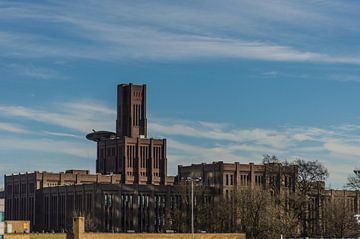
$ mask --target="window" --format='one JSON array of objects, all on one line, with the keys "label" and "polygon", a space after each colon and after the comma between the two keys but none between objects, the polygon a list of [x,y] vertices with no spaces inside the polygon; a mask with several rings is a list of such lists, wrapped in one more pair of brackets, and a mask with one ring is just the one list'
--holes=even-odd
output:
[{"label": "window", "polygon": [[92,195],[91,194],[87,194],[87,200],[86,198],[87,202],[86,203],[87,211],[90,212],[92,208]]},{"label": "window", "polygon": [[7,194],[12,194],[13,190],[13,189],[12,185],[8,185],[7,188]]},{"label": "window", "polygon": [[24,194],[26,193],[26,186],[28,186],[24,183],[22,184],[21,185],[21,193]]},{"label": "window", "polygon": [[226,181],[225,185],[229,185],[229,176],[230,175],[226,174]]},{"label": "window", "polygon": [[240,175],[240,183],[243,187],[244,186],[248,185],[248,181],[249,177],[250,176],[246,175],[242,174],[244,175]]},{"label": "window", "polygon": [[104,196],[105,206],[108,207],[112,206],[112,195],[110,194],[105,194]]},{"label": "window", "polygon": [[293,184],[291,176],[285,176],[285,187],[291,188]]},{"label": "window", "polygon": [[19,184],[15,184],[17,185],[14,185],[14,194],[19,194],[19,189],[20,185]]},{"label": "window", "polygon": [[34,192],[34,183],[29,183],[28,190],[29,194],[30,193]]},{"label": "window", "polygon": [[234,185],[234,175],[230,175],[230,185]]},{"label": "window", "polygon": [[255,178],[255,184],[257,185],[261,185],[263,180],[263,176],[259,175],[256,175]]}]

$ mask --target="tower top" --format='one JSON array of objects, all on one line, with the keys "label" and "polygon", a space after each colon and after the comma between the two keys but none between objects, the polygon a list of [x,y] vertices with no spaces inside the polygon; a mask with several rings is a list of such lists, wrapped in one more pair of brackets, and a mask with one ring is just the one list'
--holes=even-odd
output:
[{"label": "tower top", "polygon": [[147,138],[147,128],[146,105],[146,85],[135,85],[130,83],[128,84],[122,84],[118,85],[117,90],[117,114],[116,133],[117,137],[127,137],[136,138],[142,136]]}]

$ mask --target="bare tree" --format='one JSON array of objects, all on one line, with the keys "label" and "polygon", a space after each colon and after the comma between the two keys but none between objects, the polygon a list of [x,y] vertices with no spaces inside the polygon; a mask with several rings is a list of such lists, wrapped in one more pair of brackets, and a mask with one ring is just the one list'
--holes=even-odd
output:
[{"label": "bare tree", "polygon": [[[208,188],[204,186],[195,184],[194,187],[194,213],[195,217],[194,219],[195,229],[198,230],[210,231],[214,230],[214,226],[220,222],[216,222],[215,216],[217,212],[213,197]],[[174,209],[171,216],[173,219],[173,229],[179,232],[187,232],[191,231],[191,191],[191,187],[186,184],[182,185],[178,185],[177,190],[180,196],[180,200]]]},{"label": "bare tree", "polygon": [[278,163],[280,163],[280,161],[277,157],[277,156],[274,155],[270,156],[269,154],[265,154],[264,156],[263,154],[263,164]]},{"label": "bare tree", "polygon": [[[298,170],[296,190],[296,193],[292,195],[292,206],[297,214],[301,224],[302,228],[302,236],[319,236],[317,235],[309,235],[314,233],[309,232],[309,224],[318,224],[314,219],[308,216],[309,205],[315,201],[314,209],[319,208],[319,202],[323,189],[324,189],[325,181],[328,177],[329,173],[325,166],[316,160],[314,161],[306,161],[302,159],[297,159],[292,163],[297,166]],[[319,229],[320,225],[317,225],[318,229],[316,234],[320,234]]]},{"label": "bare tree", "polygon": [[359,229],[354,217],[354,213],[352,209],[347,202],[346,197],[342,195],[341,197],[329,198],[326,202],[323,209],[324,213],[323,217],[324,223],[324,236],[334,238],[354,237],[360,235],[356,231]]},{"label": "bare tree", "polygon": [[238,190],[237,195],[237,207],[239,219],[241,223],[242,229],[247,235],[247,238],[254,239],[266,239],[279,238],[281,234],[288,236],[294,236],[296,233],[296,228],[298,223],[296,215],[291,210],[286,210],[281,204],[277,204],[275,199],[271,196],[270,192],[259,188],[247,188]]},{"label": "bare tree", "polygon": [[348,177],[347,181],[348,181],[346,185],[349,189],[350,188],[354,190],[360,190],[360,170],[354,170],[354,174],[353,174],[349,176]]},{"label": "bare tree", "polygon": [[297,188],[302,194],[306,194],[315,189],[317,189],[322,186],[323,183],[325,182],[329,175],[327,168],[322,164],[316,160],[314,161],[306,161],[302,159],[298,159],[294,161],[294,164],[297,165],[298,169]]}]

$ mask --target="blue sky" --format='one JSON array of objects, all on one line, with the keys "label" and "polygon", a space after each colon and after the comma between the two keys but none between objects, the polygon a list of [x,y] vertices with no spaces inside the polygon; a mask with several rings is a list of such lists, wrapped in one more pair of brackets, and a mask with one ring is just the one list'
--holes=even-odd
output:
[{"label": "blue sky", "polygon": [[92,129],[115,130],[116,85],[120,83],[146,83],[148,87],[148,115],[150,136],[168,138],[169,156],[169,173],[175,175],[178,164],[220,161],[261,162],[263,154],[275,154],[281,159],[293,160],[297,157],[324,162],[330,172],[329,185],[340,188],[354,168],[360,167],[360,107],[360,50],[359,39],[360,5],[358,1],[277,1],[273,0],[229,1],[38,1],[0,1],[0,174],[38,170],[59,171],[71,168],[89,168],[94,172],[95,162],[95,144],[86,141],[84,135]]}]

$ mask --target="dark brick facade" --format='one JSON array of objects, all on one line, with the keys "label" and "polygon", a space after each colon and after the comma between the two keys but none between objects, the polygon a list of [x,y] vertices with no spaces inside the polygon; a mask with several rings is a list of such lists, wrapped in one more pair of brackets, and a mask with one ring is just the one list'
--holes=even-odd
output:
[{"label": "dark brick facade", "polygon": [[136,138],[143,136],[145,139],[147,136],[147,128],[146,105],[146,85],[120,84],[117,89],[117,114],[116,133],[119,138],[125,137]]},{"label": "dark brick facade", "polygon": [[5,175],[5,216],[6,220],[29,220],[32,222],[32,226],[36,227],[38,223],[40,223],[44,214],[40,212],[37,203],[39,203],[38,198],[42,191],[47,188],[60,188],[63,186],[75,185],[102,184],[120,184],[120,179],[119,175],[90,175],[88,170],[70,170],[62,173],[38,172],[19,174]]},{"label": "dark brick facade", "polygon": [[259,186],[265,189],[272,190],[276,193],[282,195],[295,192],[296,188],[297,169],[296,166],[284,166],[278,163],[260,164],[248,163],[250,164],[241,164],[237,162],[233,163],[225,163],[221,161],[219,162],[214,162],[211,164],[193,164],[189,166],[178,165],[178,171],[177,182],[185,181],[187,177],[201,177],[201,183],[206,186],[215,188],[218,193],[225,196],[230,197],[235,190],[240,187],[254,187]]},{"label": "dark brick facade", "polygon": [[98,140],[97,145],[98,150],[97,154],[96,173],[107,174],[113,173],[121,175],[121,181],[126,184],[141,184],[166,185],[172,182],[167,182],[167,160],[166,139],[159,139],[147,138],[146,96],[146,85],[122,84],[118,86],[116,132],[116,137]]}]

